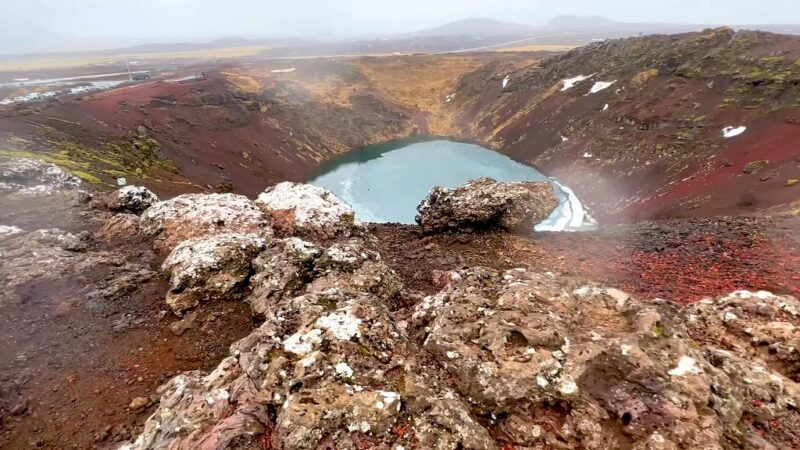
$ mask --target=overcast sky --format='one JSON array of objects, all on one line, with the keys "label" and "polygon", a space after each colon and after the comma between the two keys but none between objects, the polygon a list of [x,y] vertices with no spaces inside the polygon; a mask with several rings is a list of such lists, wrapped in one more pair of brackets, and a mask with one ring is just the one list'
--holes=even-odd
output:
[{"label": "overcast sky", "polygon": [[574,0],[564,1],[542,0],[270,0],[0,0],[0,37],[8,48],[9,38],[22,50],[60,50],[70,45],[100,48],[148,42],[209,40],[229,36],[262,37],[291,36],[348,36],[403,32],[433,27],[449,21],[470,17],[485,17],[536,25],[562,14],[599,15],[622,21],[722,24],[731,25],[753,23],[800,23],[800,0]]}]

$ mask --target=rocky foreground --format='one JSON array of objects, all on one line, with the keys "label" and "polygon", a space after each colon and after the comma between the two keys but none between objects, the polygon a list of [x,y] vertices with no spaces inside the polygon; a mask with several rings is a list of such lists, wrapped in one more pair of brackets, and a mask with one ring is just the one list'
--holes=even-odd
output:
[{"label": "rocky foreground", "polygon": [[[320,448],[451,449],[633,448],[637,449],[790,448],[800,446],[800,388],[798,384],[800,304],[795,298],[760,292],[740,291],[685,307],[663,300],[643,302],[613,287],[533,269],[498,270],[476,266],[432,274],[440,292],[425,297],[407,287],[374,249],[374,237],[354,219],[351,208],[322,189],[286,182],[266,191],[254,201],[234,194],[184,195],[162,202],[144,188],[126,187],[105,198],[88,199],[97,209],[110,210],[100,234],[110,240],[142,235],[165,260],[160,268],[171,280],[163,301],[177,315],[200,315],[216,301],[244,301],[263,323],[231,347],[229,355],[211,372],[190,371],[173,377],[159,388],[158,405],[141,432],[119,449],[316,449]],[[542,199],[518,195],[513,205],[489,195],[490,203],[472,204],[479,212],[431,211],[431,197],[421,205],[420,215],[458,230],[457,217],[470,217],[462,226],[476,229],[475,217],[489,217],[483,226],[524,223],[541,214]],[[98,263],[74,257],[87,238],[62,231],[33,232],[6,226],[0,238],[17,242],[16,260],[26,262],[24,245],[51,248],[60,268]],[[156,276],[141,266],[135,271],[119,267],[116,287],[136,289],[137,277]],[[33,186],[18,185],[11,195],[24,197]],[[463,209],[471,204],[448,197],[448,202]],[[134,399],[131,408],[150,403],[151,399]]]}]

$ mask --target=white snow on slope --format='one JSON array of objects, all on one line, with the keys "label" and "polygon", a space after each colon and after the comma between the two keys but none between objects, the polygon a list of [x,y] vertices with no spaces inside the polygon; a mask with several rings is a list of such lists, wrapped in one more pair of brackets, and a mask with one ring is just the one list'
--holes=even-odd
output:
[{"label": "white snow on slope", "polygon": [[738,136],[742,134],[747,130],[747,126],[741,126],[737,127],[727,126],[722,131],[723,137],[730,138]]},{"label": "white snow on slope", "polygon": [[562,80],[563,86],[561,90],[562,92],[570,89],[579,83],[592,77],[595,74],[591,74],[586,76],[582,75],[577,76],[573,78],[570,78]]},{"label": "white snow on slope", "polygon": [[557,181],[552,180],[555,186],[563,192],[567,197],[567,203],[568,207],[564,213],[554,222],[549,223],[545,222],[539,224],[535,226],[535,231],[549,231],[553,232],[568,231],[575,231],[582,228],[596,225],[593,219],[587,215],[580,201],[572,189],[563,185]]},{"label": "white snow on slope", "polygon": [[504,90],[507,87],[508,83],[510,80],[510,75],[506,75],[502,82],[502,86]]},{"label": "white snow on slope", "polygon": [[270,73],[278,74],[279,73],[291,73],[295,71],[297,69],[293,67],[292,68],[282,69],[275,69],[270,71]]},{"label": "white snow on slope", "polygon": [[616,80],[609,82],[599,81],[594,84],[587,95],[593,94],[604,90],[608,88],[614,84],[618,80]]}]

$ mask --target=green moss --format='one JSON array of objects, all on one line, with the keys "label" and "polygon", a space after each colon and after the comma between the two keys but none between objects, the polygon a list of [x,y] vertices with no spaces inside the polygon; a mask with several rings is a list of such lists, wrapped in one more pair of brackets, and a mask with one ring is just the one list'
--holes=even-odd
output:
[{"label": "green moss", "polygon": [[361,356],[365,358],[371,358],[373,355],[371,351],[365,346],[364,345],[360,345],[358,351]]},{"label": "green moss", "polygon": [[102,180],[89,173],[77,170],[67,170],[67,172],[87,182],[94,184],[103,184]]}]

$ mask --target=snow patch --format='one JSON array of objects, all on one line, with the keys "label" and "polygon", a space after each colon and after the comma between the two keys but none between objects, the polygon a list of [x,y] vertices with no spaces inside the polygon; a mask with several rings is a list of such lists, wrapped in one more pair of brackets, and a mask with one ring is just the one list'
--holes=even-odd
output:
[{"label": "snow patch", "polygon": [[507,86],[510,80],[510,75],[506,75],[502,82],[502,87],[504,90]]},{"label": "snow patch", "polygon": [[734,126],[730,126],[723,128],[722,133],[724,138],[732,138],[738,136],[742,134],[747,130],[747,126],[732,127]]},{"label": "snow patch", "polygon": [[282,69],[275,69],[270,71],[270,73],[276,74],[287,73],[291,73],[295,71],[297,69],[294,67],[290,68]]},{"label": "snow patch", "polygon": [[595,75],[593,74],[585,76],[583,75],[579,75],[575,77],[562,80],[563,85],[561,91],[566,91],[572,88],[581,82],[590,78]]},{"label": "snow patch", "polygon": [[609,82],[599,81],[594,84],[587,95],[590,95],[604,90],[608,88],[614,84],[618,80],[616,80]]}]

